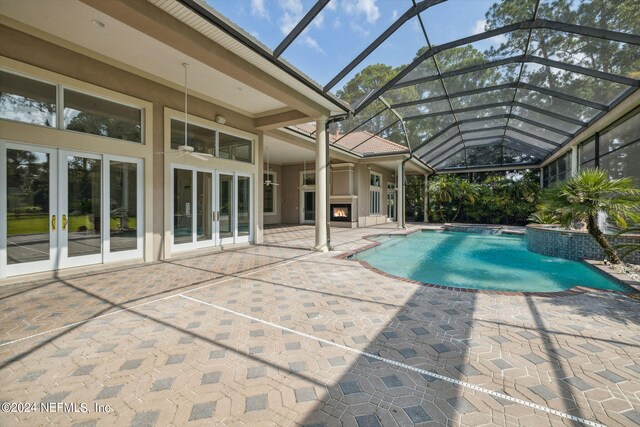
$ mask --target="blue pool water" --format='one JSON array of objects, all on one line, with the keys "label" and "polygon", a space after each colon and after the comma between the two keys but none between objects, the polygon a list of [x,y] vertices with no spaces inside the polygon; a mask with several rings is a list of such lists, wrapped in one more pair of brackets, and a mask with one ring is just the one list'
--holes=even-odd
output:
[{"label": "blue pool water", "polygon": [[555,292],[569,289],[575,286],[586,286],[595,288],[628,292],[626,288],[578,262],[536,254],[527,250],[524,238],[519,236],[491,235],[444,231],[442,232],[419,232],[406,236],[380,237],[381,245],[354,255],[356,259],[367,261],[373,267],[397,276],[432,284],[475,289],[529,292]]}]

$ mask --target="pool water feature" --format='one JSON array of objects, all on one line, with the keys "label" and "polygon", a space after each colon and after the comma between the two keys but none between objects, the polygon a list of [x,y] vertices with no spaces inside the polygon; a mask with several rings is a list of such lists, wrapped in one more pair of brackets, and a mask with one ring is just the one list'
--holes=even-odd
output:
[{"label": "pool water feature", "polygon": [[373,267],[393,275],[426,283],[463,288],[486,290],[530,292],[557,292],[580,286],[625,292],[629,292],[625,286],[593,270],[580,262],[536,254],[527,250],[524,236],[497,235],[442,231],[424,231],[405,236],[392,236],[380,240],[380,245],[353,255],[354,259],[365,261]]}]

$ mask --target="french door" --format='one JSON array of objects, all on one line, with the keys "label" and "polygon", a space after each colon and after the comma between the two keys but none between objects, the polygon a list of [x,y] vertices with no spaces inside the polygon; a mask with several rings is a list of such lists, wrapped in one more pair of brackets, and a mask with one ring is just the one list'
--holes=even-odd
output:
[{"label": "french door", "polygon": [[0,182],[5,183],[0,190],[0,222],[4,225],[0,231],[0,277],[127,259],[141,258],[143,254],[143,233],[142,160],[77,152],[26,145],[0,142]]},{"label": "french door", "polygon": [[315,224],[315,190],[301,190],[301,199],[300,222],[303,224]]},{"label": "french door", "polygon": [[391,183],[387,183],[387,217],[388,221],[396,221],[396,217],[395,196],[396,192],[395,191],[395,184]]},{"label": "french door", "polygon": [[176,252],[212,246],[250,241],[253,221],[252,212],[252,178],[248,175],[199,168],[183,165],[172,165],[172,185],[171,225],[173,242],[172,251]]}]

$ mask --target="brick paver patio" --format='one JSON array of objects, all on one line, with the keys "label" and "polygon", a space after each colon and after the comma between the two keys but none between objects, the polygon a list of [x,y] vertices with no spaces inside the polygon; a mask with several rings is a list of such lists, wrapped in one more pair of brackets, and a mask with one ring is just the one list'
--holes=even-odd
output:
[{"label": "brick paver patio", "polygon": [[[129,267],[114,268],[90,274],[62,274],[56,279],[0,287],[0,402],[31,403],[30,412],[0,412],[0,425],[118,425],[343,425],[347,426],[406,425],[575,425],[581,423],[627,426],[640,424],[640,305],[625,296],[598,292],[558,297],[512,296],[462,292],[411,284],[375,273],[352,261],[334,258],[339,252],[321,254],[308,251],[313,242],[313,227],[295,226],[267,230],[266,244]],[[338,251],[350,251],[370,244],[363,236],[396,231],[392,225],[363,229],[332,229],[332,243]],[[44,412],[40,402],[77,404],[65,407],[57,405]]]}]

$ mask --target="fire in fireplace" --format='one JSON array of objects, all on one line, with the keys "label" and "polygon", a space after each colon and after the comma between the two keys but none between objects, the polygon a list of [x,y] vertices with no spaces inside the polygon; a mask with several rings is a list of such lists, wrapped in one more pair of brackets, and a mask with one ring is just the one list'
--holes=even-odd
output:
[{"label": "fire in fireplace", "polygon": [[340,221],[351,222],[351,204],[330,204],[330,221]]},{"label": "fire in fireplace", "polygon": [[349,209],[344,207],[338,207],[334,208],[334,217],[339,218],[348,218],[349,214]]}]

